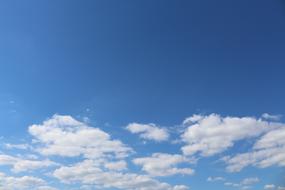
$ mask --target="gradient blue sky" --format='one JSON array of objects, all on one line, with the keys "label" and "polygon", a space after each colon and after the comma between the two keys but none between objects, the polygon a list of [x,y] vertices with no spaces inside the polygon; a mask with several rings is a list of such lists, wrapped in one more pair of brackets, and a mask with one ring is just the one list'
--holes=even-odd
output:
[{"label": "gradient blue sky", "polygon": [[[33,124],[40,124],[55,114],[71,116],[77,120],[86,122],[91,126],[97,127],[134,149],[137,153],[127,158],[129,167],[128,172],[143,173],[138,166],[134,166],[131,160],[138,157],[145,157],[157,152],[172,154],[181,154],[182,143],[172,144],[171,140],[179,139],[183,120],[195,114],[207,116],[213,113],[225,116],[261,118],[262,113],[274,115],[284,115],[285,98],[285,2],[281,0],[220,0],[180,1],[158,0],[105,0],[87,1],[64,0],[56,1],[20,0],[0,1],[0,133],[2,146],[0,153],[15,155],[28,153],[17,150],[5,149],[4,143],[19,144],[31,142],[32,138],[27,129]],[[251,188],[261,190],[267,183],[282,187],[285,175],[282,167],[273,166],[262,169],[251,167],[236,173],[227,173],[223,164],[215,162],[227,153],[199,158],[199,162],[190,166],[196,171],[193,176],[181,175],[154,178],[172,185],[182,184],[194,189],[240,189],[223,185],[224,182],[206,182],[209,176],[221,176],[234,183],[238,183],[245,178],[258,177],[260,181]],[[133,122],[144,124],[153,123],[170,131],[170,139],[166,142],[145,141],[136,134],[129,133],[124,127]],[[78,188],[61,183],[58,179],[49,179],[51,186],[67,189]],[[29,175],[29,173],[15,174],[5,166],[0,166],[0,172],[18,176]],[[247,145],[243,140],[230,150],[231,154],[238,154],[239,147]],[[69,163],[63,157],[50,157],[58,162]],[[43,178],[43,173],[35,171],[31,175]],[[282,117],[277,122],[284,126]],[[79,158],[72,158],[70,162],[74,162]]]}]

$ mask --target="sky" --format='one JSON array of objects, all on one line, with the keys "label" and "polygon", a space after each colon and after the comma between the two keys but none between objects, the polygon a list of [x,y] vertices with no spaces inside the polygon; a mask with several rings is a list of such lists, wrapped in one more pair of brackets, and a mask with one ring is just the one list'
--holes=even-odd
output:
[{"label": "sky", "polygon": [[220,0],[180,1],[160,0],[87,0],[83,1],[73,0],[48,1],[28,0],[0,1],[0,190],[197,190],[237,190],[241,189],[264,190],[285,190],[285,111],[285,88],[285,3],[281,0]]}]

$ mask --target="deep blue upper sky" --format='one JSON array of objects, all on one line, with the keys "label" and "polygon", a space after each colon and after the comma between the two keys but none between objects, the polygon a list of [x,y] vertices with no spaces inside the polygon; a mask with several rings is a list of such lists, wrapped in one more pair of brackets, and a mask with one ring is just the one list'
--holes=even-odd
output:
[{"label": "deep blue upper sky", "polygon": [[[0,3],[0,91],[3,101],[12,100],[21,105],[22,114],[45,117],[53,113],[80,112],[88,107],[94,111],[99,120],[123,124],[126,120],[159,121],[166,124],[179,121],[190,114],[198,112],[217,112],[223,114],[247,115],[258,114],[265,112],[284,113],[285,102],[284,76],[285,64],[285,4],[282,0],[270,1],[265,0],[215,1],[206,0],[198,1],[167,1],[163,0],[95,1],[22,1],[4,1]],[[8,119],[4,112],[0,114],[1,119]]]},{"label": "deep blue upper sky", "polygon": [[168,126],[178,124],[185,118],[195,113],[209,114],[214,113],[226,115],[259,117],[263,113],[284,114],[285,78],[285,2],[281,0],[220,0],[216,1],[210,0],[191,1],[187,0],[172,1],[166,0],[90,0],[80,1],[70,0],[50,1],[28,0],[0,1],[0,136],[21,136],[28,125],[41,122],[55,113],[89,117],[94,123],[101,124],[108,123],[112,126],[122,126],[134,121],[145,123],[153,122]]}]

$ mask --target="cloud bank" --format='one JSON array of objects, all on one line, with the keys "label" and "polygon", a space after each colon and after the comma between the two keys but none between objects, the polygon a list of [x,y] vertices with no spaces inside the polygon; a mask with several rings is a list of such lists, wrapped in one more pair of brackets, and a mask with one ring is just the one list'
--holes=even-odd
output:
[{"label": "cloud bank", "polygon": [[[207,115],[193,115],[185,119],[180,128],[175,132],[154,124],[147,124],[131,123],[124,128],[140,137],[136,140],[149,140],[166,143],[170,146],[178,148],[174,153],[160,151],[138,152],[136,148],[126,144],[122,140],[112,138],[110,134],[97,127],[93,127],[68,115],[55,115],[39,124],[34,124],[28,127],[28,132],[31,136],[31,140],[22,144],[13,144],[5,142],[3,147],[8,151],[0,151],[0,165],[9,169],[0,173],[0,189],[14,190],[18,189],[45,190],[56,190],[57,184],[72,189],[76,186],[85,189],[106,189],[110,188],[126,190],[188,190],[189,186],[165,182],[163,179],[172,176],[187,176],[192,178],[200,170],[192,169],[203,159],[213,156],[218,156],[218,161],[225,163],[225,172],[239,172],[246,167],[253,167],[264,168],[274,166],[285,167],[285,125],[272,115],[264,114],[259,118],[251,117],[239,117],[223,116],[215,114]],[[260,182],[260,178],[246,178],[236,183],[227,181],[225,177],[208,177],[207,182],[223,182],[224,185],[232,187],[248,188]],[[239,142],[243,142],[250,139],[252,143],[244,152],[227,152]],[[283,186],[267,184],[264,189],[279,189]],[[181,144],[171,144],[173,135],[180,138]],[[132,170],[135,166],[138,170]]]}]

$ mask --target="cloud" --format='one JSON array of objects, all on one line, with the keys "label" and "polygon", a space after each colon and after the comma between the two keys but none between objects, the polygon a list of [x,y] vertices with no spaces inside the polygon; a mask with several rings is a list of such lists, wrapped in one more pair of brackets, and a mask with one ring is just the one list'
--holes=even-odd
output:
[{"label": "cloud", "polygon": [[58,190],[56,188],[48,186],[41,186],[36,189],[38,190]]},{"label": "cloud", "polygon": [[144,139],[157,141],[159,142],[168,140],[169,136],[169,134],[167,130],[166,129],[157,127],[155,124],[147,124],[131,123],[125,128],[132,133],[137,134],[139,134],[140,137]]},{"label": "cloud", "polygon": [[[36,146],[35,150],[39,153],[45,156],[79,157],[79,162],[68,165],[63,165],[53,171],[51,175],[66,184],[77,183],[86,189],[87,188],[114,188],[128,190],[185,190],[189,188],[183,185],[173,186],[167,183],[161,182],[146,175],[140,175],[128,172],[127,163],[124,159],[129,156],[130,156],[133,151],[132,149],[118,140],[113,140],[110,135],[98,128],[93,128],[82,122],[78,121],[70,116],[54,115],[53,117],[45,121],[41,124],[33,125],[29,126],[29,132],[33,137],[34,146]],[[160,135],[165,131],[163,129],[147,130],[147,137],[157,139],[162,139],[166,138]]]},{"label": "cloud", "polygon": [[6,143],[5,146],[7,149],[20,149],[25,150],[29,148],[30,146],[27,144],[12,144]]},{"label": "cloud", "polygon": [[94,160],[84,160],[84,161],[76,164],[72,166],[64,166],[57,169],[53,172],[53,176],[59,179],[61,182],[66,183],[79,182],[84,185],[95,185],[99,187],[106,188],[114,188],[128,190],[184,190],[189,189],[185,186],[174,186],[173,188],[170,184],[160,182],[145,175],[139,175],[132,173],[126,173],[111,171],[106,171],[102,170]]},{"label": "cloud", "polygon": [[242,189],[250,189],[252,185],[253,185],[259,182],[260,181],[259,178],[255,177],[250,177],[252,178],[246,178],[239,182],[240,183],[226,182],[224,184],[225,186],[229,186],[237,188],[238,187]]},{"label": "cloud", "polygon": [[47,159],[45,160],[27,160],[20,158],[8,155],[0,154],[0,165],[8,165],[12,166],[12,171],[17,173],[20,172],[29,171],[47,167],[54,166],[58,165],[58,164]]},{"label": "cloud", "polygon": [[184,185],[177,185],[173,187],[173,190],[187,190],[190,188]]},{"label": "cloud", "polygon": [[223,181],[225,181],[225,178],[223,177],[209,177],[208,176],[207,181],[210,182]]},{"label": "cloud", "polygon": [[264,189],[266,190],[270,190],[275,189],[275,185],[273,184],[268,184],[264,186]]},{"label": "cloud", "polygon": [[226,169],[230,172],[236,172],[241,171],[244,167],[251,166],[255,166],[261,168],[265,168],[270,166],[275,165],[283,167],[285,166],[285,126],[271,131],[262,136],[254,145],[252,151],[245,153],[238,154],[232,157],[227,156],[223,158],[223,159],[227,165]]},{"label": "cloud", "polygon": [[225,182],[224,185],[227,186],[236,187],[240,187],[240,184],[236,183],[229,182]]},{"label": "cloud", "polygon": [[277,186],[273,184],[266,184],[265,186],[264,184],[264,189],[267,190],[274,190],[272,189],[281,190],[285,190],[285,187],[279,186]]},{"label": "cloud", "polygon": [[7,176],[6,174],[2,173],[0,173],[0,189],[11,190],[19,189],[24,190],[39,190],[43,187],[48,187],[46,186],[46,182],[42,179],[36,177],[28,176],[17,177]]},{"label": "cloud", "polygon": [[262,118],[269,120],[273,120],[277,121],[281,119],[279,118],[283,117],[280,115],[272,115],[267,113],[263,113],[265,114],[262,114]]},{"label": "cloud", "polygon": [[243,185],[251,185],[256,183],[260,181],[259,178],[255,177],[251,177],[253,178],[246,178],[242,180],[240,184]]},{"label": "cloud", "polygon": [[110,170],[116,170],[120,171],[121,170],[125,170],[127,169],[127,165],[126,161],[122,160],[115,162],[109,162],[105,163],[104,167]]},{"label": "cloud", "polygon": [[[119,140],[115,140],[107,133],[98,128],[94,128],[83,122],[77,120],[70,116],[55,115],[40,124],[34,124],[29,127],[29,132],[32,136],[32,143],[16,144],[4,144],[8,151],[13,153],[6,154],[0,151],[0,165],[7,166],[17,175],[9,176],[0,172],[0,189],[11,190],[17,189],[26,190],[56,190],[42,179],[57,180],[70,188],[85,189],[108,189],[112,188],[126,190],[188,190],[187,186],[170,184],[159,180],[162,176],[185,175],[191,175],[195,172],[189,165],[195,163],[202,156],[211,156],[222,152],[232,147],[236,141],[248,139],[254,140],[253,147],[246,152],[237,154],[233,150],[232,155],[221,158],[225,163],[227,172],[237,172],[248,166],[253,166],[262,168],[272,166],[285,166],[285,124],[278,122],[265,120],[261,118],[245,117],[225,117],[215,114],[211,114],[207,116],[195,115],[186,119],[180,129],[184,129],[181,136],[184,143],[182,148],[183,154],[155,153],[137,158],[129,157],[134,155],[133,149]],[[127,126],[127,129],[145,139],[159,141],[170,139],[168,131],[153,124],[146,125],[133,123]],[[257,178],[246,178],[236,183],[231,182],[222,177],[208,177],[207,182],[223,181],[224,185],[244,189],[248,189],[260,180]],[[131,164],[141,167],[140,173],[135,173],[132,167],[128,168]],[[23,172],[30,172],[38,169],[37,176],[30,176]],[[59,164],[49,159],[55,159],[64,163]],[[275,186],[275,189],[282,190],[282,187]],[[173,148],[181,146],[177,143]]]},{"label": "cloud", "polygon": [[261,119],[257,119],[252,117],[223,117],[219,115],[215,114],[211,114],[207,116],[198,115],[194,115],[186,119],[183,124],[186,126],[186,131],[182,134],[182,138],[186,145],[182,147],[182,150],[185,155],[193,155],[198,153],[202,156],[211,156],[224,151],[233,146],[235,142],[240,140],[257,137],[269,131],[281,126],[281,124],[279,123],[268,122]]},{"label": "cloud", "polygon": [[86,158],[95,158],[106,157],[111,155],[115,155],[117,157],[126,157],[132,150],[131,148],[125,145],[119,140],[112,140],[109,134],[97,128],[90,127],[86,124],[76,120],[70,116],[54,115],[53,117],[43,122],[43,124],[37,125],[33,125],[29,127],[29,132],[36,140],[40,146],[37,150],[43,155],[54,155],[67,157],[71,157],[82,156]]},{"label": "cloud", "polygon": [[175,167],[179,164],[184,163],[189,163],[193,161],[181,155],[175,154],[155,153],[150,157],[135,158],[133,161],[134,164],[142,166],[142,170],[153,176],[167,176],[179,174],[186,175],[190,175],[194,174],[194,170],[190,168],[179,168]]}]

